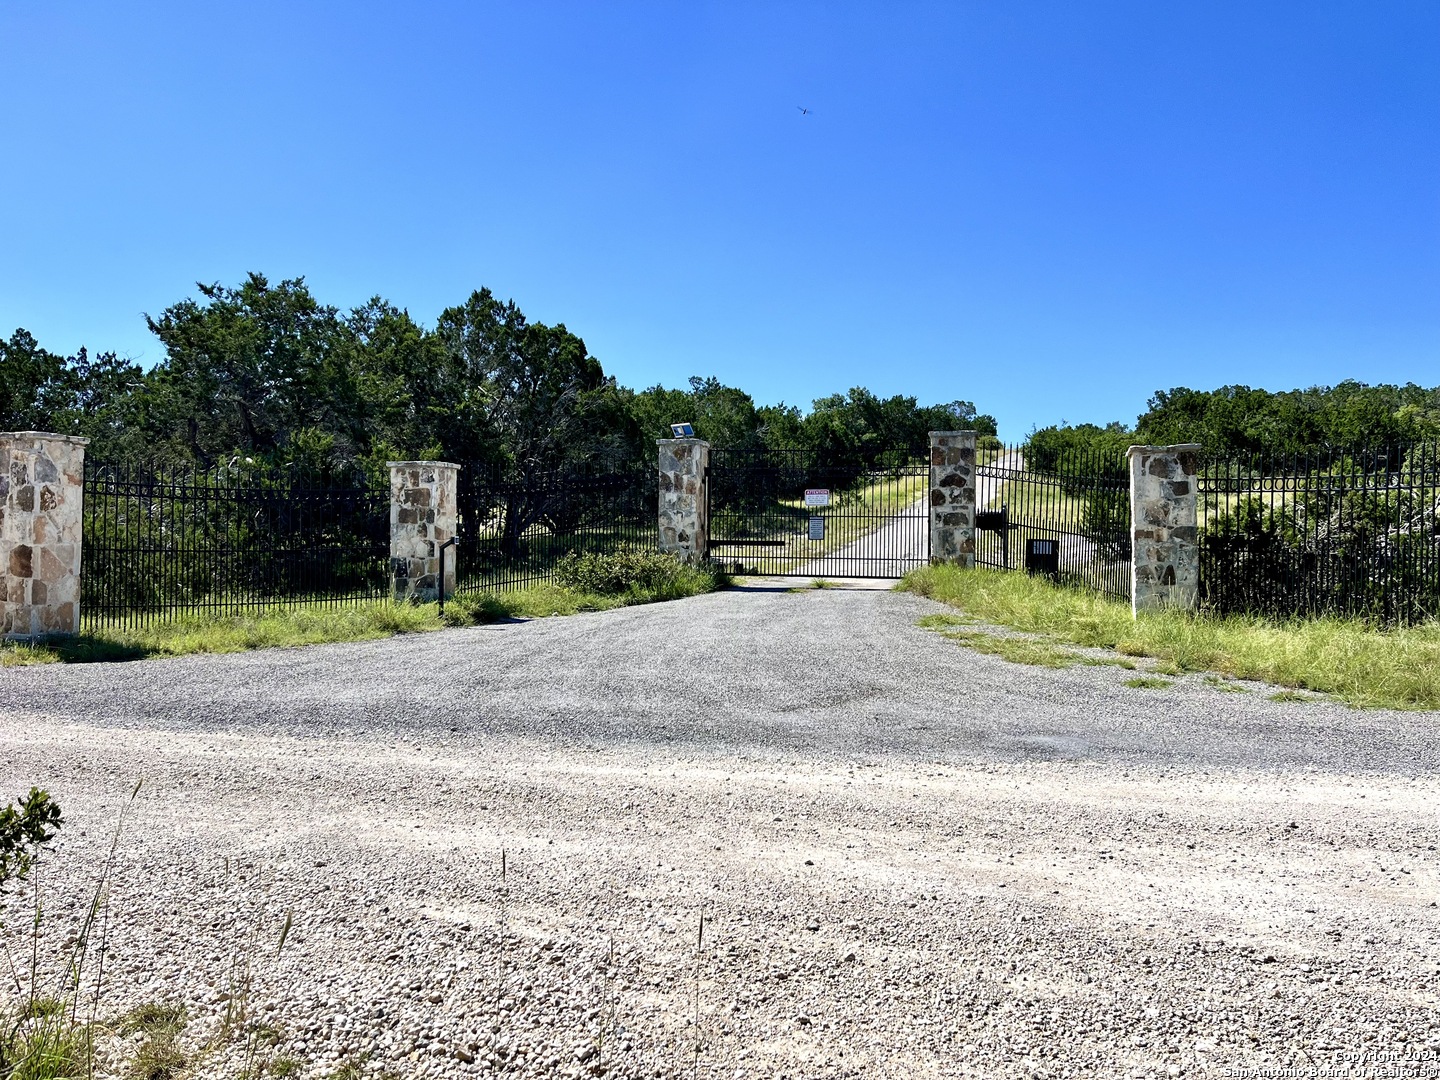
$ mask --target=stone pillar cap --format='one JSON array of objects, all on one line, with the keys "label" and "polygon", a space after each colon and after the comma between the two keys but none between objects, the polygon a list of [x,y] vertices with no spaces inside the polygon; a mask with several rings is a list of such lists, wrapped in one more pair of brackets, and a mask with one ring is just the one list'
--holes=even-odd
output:
[{"label": "stone pillar cap", "polygon": [[459,464],[441,461],[389,461],[385,464],[390,468],[450,468],[457,469],[462,468]]},{"label": "stone pillar cap", "polygon": [[15,432],[0,432],[0,438],[29,439],[42,439],[63,442],[81,446],[87,446],[91,440],[85,437],[65,435],[56,433],[36,431],[17,431]]},{"label": "stone pillar cap", "polygon": [[686,438],[662,438],[656,440],[657,444],[674,444],[709,445],[706,439],[698,437],[690,437]]},{"label": "stone pillar cap", "polygon": [[1145,453],[1173,453],[1198,452],[1202,450],[1202,444],[1194,443],[1184,443],[1182,444],[1160,445],[1148,445],[1138,444],[1129,446],[1127,450],[1127,456],[1132,456],[1138,452]]},{"label": "stone pillar cap", "polygon": [[954,431],[930,431],[928,434],[930,438],[941,437],[947,437],[965,435],[973,435],[978,434],[974,428]]}]

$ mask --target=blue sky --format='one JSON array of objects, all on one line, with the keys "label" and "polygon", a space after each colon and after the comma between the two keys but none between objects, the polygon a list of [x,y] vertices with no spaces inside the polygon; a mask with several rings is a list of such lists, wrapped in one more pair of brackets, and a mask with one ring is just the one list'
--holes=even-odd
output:
[{"label": "blue sky", "polygon": [[1153,389],[1239,382],[1276,389],[1342,380],[1440,382],[1440,3],[1282,2],[703,3],[112,3],[0,0],[0,252],[0,334],[23,325],[56,351],[113,349],[152,363],[161,354],[142,321],[206,282],[303,275],[321,300],[347,307],[380,293],[425,322],[484,284],[542,321],[566,323],[622,383],[637,387],[712,374],[766,402],[798,403],[858,384],[931,402],[971,398],[1016,438],[1036,423],[1134,418]]}]

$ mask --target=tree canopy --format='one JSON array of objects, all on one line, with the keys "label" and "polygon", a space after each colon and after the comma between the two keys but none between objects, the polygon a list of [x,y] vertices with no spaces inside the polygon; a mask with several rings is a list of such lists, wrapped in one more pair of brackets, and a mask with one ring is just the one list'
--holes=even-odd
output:
[{"label": "tree canopy", "polygon": [[1210,452],[1306,453],[1408,442],[1440,436],[1440,387],[1427,389],[1416,385],[1370,385],[1351,380],[1332,386],[1274,392],[1235,385],[1204,392],[1181,387],[1155,393],[1136,425],[1136,441],[1154,444],[1197,442]]},{"label": "tree canopy", "polygon": [[[0,342],[0,430],[52,430],[92,438],[92,456],[116,462],[212,464],[235,456],[324,468],[380,465],[387,457],[437,457],[524,474],[585,464],[608,467],[652,461],[655,441],[683,420],[717,447],[814,449],[853,458],[896,446],[923,452],[929,431],[969,429],[994,437],[996,421],[967,400],[921,406],[914,396],[879,397],[862,386],[815,399],[807,410],[792,404],[757,405],[749,393],[710,377],[692,377],[684,387],[653,386],[638,392],[619,385],[567,327],[530,321],[515,304],[481,288],[427,327],[379,296],[347,312],[317,301],[302,278],[272,282],[252,273],[237,285],[199,284],[198,293],[145,320],[165,348],[161,361],[148,370],[113,353],[57,355],[21,328]],[[1207,391],[1181,387],[1157,391],[1134,425],[1060,424],[1031,432],[1027,444],[1037,464],[1074,449],[1112,453],[1130,443],[1200,442],[1210,453],[1299,453],[1440,438],[1440,388],[1346,383],[1277,392],[1235,385]]]},{"label": "tree canopy", "polygon": [[757,406],[749,394],[711,377],[693,377],[684,388],[651,387],[638,392],[618,385],[580,338],[563,326],[529,321],[517,305],[482,288],[442,313],[429,329],[380,296],[347,312],[317,301],[302,278],[274,282],[252,273],[237,285],[198,284],[198,293],[145,318],[165,352],[149,371],[111,354],[64,357],[46,351],[23,329],[0,343],[0,429],[45,429],[92,437],[92,456],[105,461],[207,465],[235,457],[329,469],[357,465],[376,468],[387,458],[441,458],[523,474],[580,466],[610,467],[653,462],[654,439],[670,437],[670,424],[685,421],[718,447],[805,448],[857,454],[895,446],[923,452],[929,430],[972,427],[994,435],[996,422],[965,401],[921,407],[913,396],[878,397],[863,387],[817,399],[807,412],[788,404]]},{"label": "tree canopy", "polygon": [[1117,421],[1104,426],[1062,424],[1032,431],[1026,442],[1033,462],[1051,461],[1063,450],[1112,454],[1130,444],[1198,443],[1211,455],[1275,454],[1286,455],[1343,453],[1368,448],[1391,447],[1440,438],[1440,387],[1370,385],[1349,379],[1336,385],[1276,392],[1234,384],[1209,391],[1180,387],[1155,392],[1133,427]]}]

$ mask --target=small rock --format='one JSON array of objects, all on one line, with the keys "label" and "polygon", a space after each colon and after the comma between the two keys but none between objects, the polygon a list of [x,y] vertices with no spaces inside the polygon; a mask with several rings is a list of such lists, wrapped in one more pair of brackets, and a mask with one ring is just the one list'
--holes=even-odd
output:
[{"label": "small rock", "polygon": [[812,919],[806,922],[806,929],[810,931],[817,931],[821,928],[817,920]]},{"label": "small rock", "polygon": [[467,1064],[472,1064],[475,1060],[475,1055],[467,1049],[463,1048],[457,1048],[452,1052],[455,1059]]},{"label": "small rock", "polygon": [[436,993],[432,993],[427,996],[427,1001],[432,1004],[437,1004],[441,1003],[443,999],[443,995],[437,992]]}]

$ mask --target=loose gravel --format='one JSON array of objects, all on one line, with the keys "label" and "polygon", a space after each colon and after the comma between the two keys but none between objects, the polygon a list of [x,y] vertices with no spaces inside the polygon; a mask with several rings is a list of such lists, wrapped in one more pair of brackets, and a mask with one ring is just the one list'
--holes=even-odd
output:
[{"label": "loose gravel", "polygon": [[[877,591],[756,589],[642,608],[358,644],[137,663],[0,670],[0,792],[47,786],[67,812],[60,842],[42,867],[42,968],[59,968],[137,776],[145,779],[116,847],[99,1015],[111,1018],[142,1002],[183,1002],[191,1019],[181,1037],[197,1076],[283,1075],[722,1077],[1204,1076],[1293,1066],[1298,1074],[1440,1076],[1436,715],[1353,711],[1327,702],[1274,702],[1185,677],[1163,690],[1126,688],[1135,673],[1107,667],[1030,668],[970,651],[914,625],[938,604]],[[24,979],[22,898],[10,898],[5,935]],[[222,1019],[244,1005],[249,1035],[222,1038]]]}]

